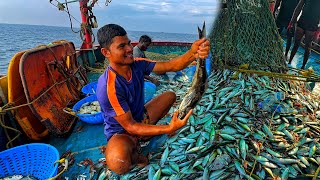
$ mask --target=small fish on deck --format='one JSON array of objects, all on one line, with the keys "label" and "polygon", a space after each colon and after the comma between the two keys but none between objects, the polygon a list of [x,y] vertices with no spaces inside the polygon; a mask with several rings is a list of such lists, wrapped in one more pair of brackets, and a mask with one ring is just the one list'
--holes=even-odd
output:
[{"label": "small fish on deck", "polygon": [[[205,59],[197,58],[197,62],[196,69],[195,73],[193,77],[191,87],[182,101],[179,108],[179,116],[177,116],[181,119],[183,119],[188,112],[195,107],[198,102],[201,98],[205,91],[207,86],[207,75],[206,70]],[[202,30],[198,27],[199,37],[199,39],[206,37],[206,31],[205,22],[204,22]]]}]

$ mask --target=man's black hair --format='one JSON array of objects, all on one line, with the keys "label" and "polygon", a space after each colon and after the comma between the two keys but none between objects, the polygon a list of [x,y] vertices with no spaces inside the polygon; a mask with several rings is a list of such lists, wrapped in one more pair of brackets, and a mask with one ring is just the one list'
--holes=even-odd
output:
[{"label": "man's black hair", "polygon": [[142,35],[139,40],[139,42],[147,42],[151,43],[152,41],[150,37],[146,35]]},{"label": "man's black hair", "polygon": [[107,24],[99,29],[97,33],[97,38],[99,43],[102,49],[103,48],[109,48],[112,42],[112,39],[117,36],[125,36],[127,33],[124,28],[116,24]]}]

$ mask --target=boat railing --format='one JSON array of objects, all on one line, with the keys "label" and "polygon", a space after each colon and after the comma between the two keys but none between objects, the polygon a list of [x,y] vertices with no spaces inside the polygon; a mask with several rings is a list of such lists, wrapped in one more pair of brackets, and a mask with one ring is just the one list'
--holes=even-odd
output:
[{"label": "boat railing", "polygon": [[312,48],[314,52],[317,52],[315,53],[320,54],[320,44],[317,43],[313,41],[311,45]]}]

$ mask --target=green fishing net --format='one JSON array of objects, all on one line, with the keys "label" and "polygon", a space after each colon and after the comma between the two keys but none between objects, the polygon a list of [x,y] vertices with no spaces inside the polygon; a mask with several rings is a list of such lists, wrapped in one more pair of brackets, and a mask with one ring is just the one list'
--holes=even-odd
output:
[{"label": "green fishing net", "polygon": [[221,69],[231,67],[236,68],[243,64],[250,64],[249,69],[276,72],[284,72],[286,69],[286,65],[283,53],[282,41],[277,29],[273,16],[269,9],[269,4],[268,0],[225,0],[221,2],[226,4],[226,8],[222,8],[213,26],[209,35],[213,55],[212,58],[212,67]]}]

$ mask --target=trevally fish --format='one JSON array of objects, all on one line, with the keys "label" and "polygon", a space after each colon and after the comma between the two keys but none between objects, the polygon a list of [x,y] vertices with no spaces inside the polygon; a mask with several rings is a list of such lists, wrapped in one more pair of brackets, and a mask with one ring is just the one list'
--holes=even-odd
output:
[{"label": "trevally fish", "polygon": [[[201,98],[207,86],[207,75],[206,70],[205,59],[198,58],[196,61],[197,61],[196,70],[192,80],[191,87],[182,101],[179,107],[179,116],[178,114],[179,119],[183,119],[188,112],[195,107],[198,102]],[[204,22],[202,30],[198,27],[199,39],[206,37],[206,33],[205,22]]]}]

